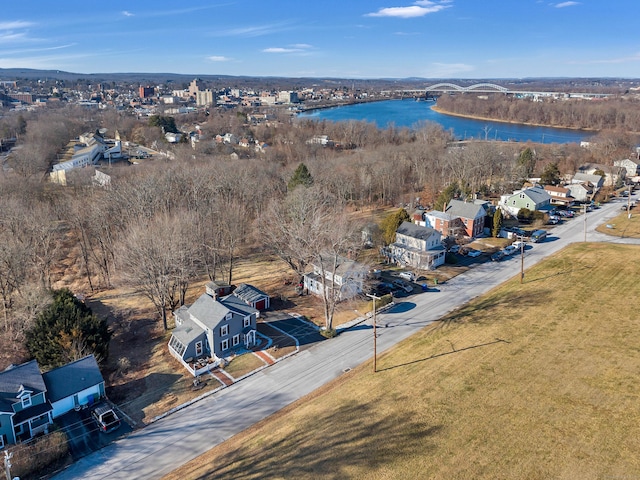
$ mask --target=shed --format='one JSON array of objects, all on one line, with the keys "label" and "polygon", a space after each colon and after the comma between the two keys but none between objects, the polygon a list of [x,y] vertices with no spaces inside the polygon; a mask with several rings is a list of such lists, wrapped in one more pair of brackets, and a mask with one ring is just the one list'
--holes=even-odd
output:
[{"label": "shed", "polygon": [[258,310],[264,310],[270,308],[270,299],[269,295],[254,286],[245,283],[241,283],[233,292],[233,295],[239,298],[249,305]]}]

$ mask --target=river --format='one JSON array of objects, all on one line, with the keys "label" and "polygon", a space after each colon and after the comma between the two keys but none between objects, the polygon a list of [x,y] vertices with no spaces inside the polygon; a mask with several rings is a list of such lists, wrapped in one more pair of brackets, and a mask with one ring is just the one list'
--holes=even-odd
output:
[{"label": "river", "polygon": [[436,111],[431,108],[436,103],[432,101],[418,101],[411,99],[403,100],[388,100],[376,102],[364,103],[314,110],[298,114],[299,118],[307,118],[316,120],[339,121],[354,120],[372,122],[382,129],[392,123],[397,127],[415,127],[421,122],[428,121],[438,123],[446,130],[452,130],[456,138],[460,140],[473,139],[546,143],[579,143],[592,137],[595,133],[578,130],[534,126],[472,119],[443,114]]}]

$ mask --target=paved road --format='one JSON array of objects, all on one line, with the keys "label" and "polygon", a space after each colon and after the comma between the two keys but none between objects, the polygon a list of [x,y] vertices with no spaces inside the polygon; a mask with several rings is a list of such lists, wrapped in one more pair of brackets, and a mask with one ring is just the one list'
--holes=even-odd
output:
[{"label": "paved road", "polygon": [[[322,342],[290,358],[241,381],[195,404],[146,427],[77,462],[55,478],[60,479],[104,479],[159,478],[211,448],[337,377],[372,357],[372,333],[370,328],[359,327],[345,332],[330,341]],[[478,266],[429,292],[411,297],[388,312],[378,316],[378,324],[388,326],[379,328],[378,352],[384,351],[454,309],[519,273],[521,260],[516,256],[502,262],[489,262]],[[581,216],[554,228],[549,240],[527,251],[525,258],[525,269],[573,242],[584,241],[584,223]],[[626,240],[610,238],[593,231],[596,226],[619,213],[620,202],[614,202],[587,214],[587,241],[611,240],[622,243]]]}]

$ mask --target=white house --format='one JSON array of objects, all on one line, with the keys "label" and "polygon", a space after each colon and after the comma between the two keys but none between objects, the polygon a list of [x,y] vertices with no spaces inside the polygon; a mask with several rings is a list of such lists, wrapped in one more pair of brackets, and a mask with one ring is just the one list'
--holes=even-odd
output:
[{"label": "white house", "polygon": [[312,263],[313,271],[305,274],[303,277],[303,287],[309,292],[315,295],[322,296],[326,287],[332,287],[337,293],[337,297],[341,300],[352,298],[363,291],[363,283],[366,277],[368,270],[366,266],[357,262],[340,256],[336,257],[332,255],[323,254]]},{"label": "white house", "polygon": [[389,259],[397,264],[409,267],[423,269],[433,269],[445,263],[445,251],[441,243],[441,234],[432,228],[425,227],[408,222],[403,222],[397,230],[395,242],[391,244],[385,252]]},{"label": "white house", "polygon": [[614,166],[624,168],[626,171],[626,177],[632,177],[636,176],[640,174],[640,162],[627,159],[619,160],[614,161]]}]

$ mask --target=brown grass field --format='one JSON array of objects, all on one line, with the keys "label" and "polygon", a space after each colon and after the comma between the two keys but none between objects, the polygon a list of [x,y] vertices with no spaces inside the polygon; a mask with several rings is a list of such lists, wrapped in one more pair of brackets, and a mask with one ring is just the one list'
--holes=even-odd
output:
[{"label": "brown grass field", "polygon": [[636,301],[640,294],[640,273],[636,261],[640,247],[586,243],[572,246],[528,271],[523,286],[514,278],[379,356],[377,373],[373,375],[370,363],[359,367],[173,472],[165,479],[317,479],[571,479],[640,479],[640,402],[640,329]]},{"label": "brown grass field", "polygon": [[[640,212],[635,209],[631,209],[631,218],[629,218],[626,210],[605,224],[599,226],[595,229],[598,231],[605,234],[627,238],[640,238]],[[607,228],[608,225],[613,228]]]}]

